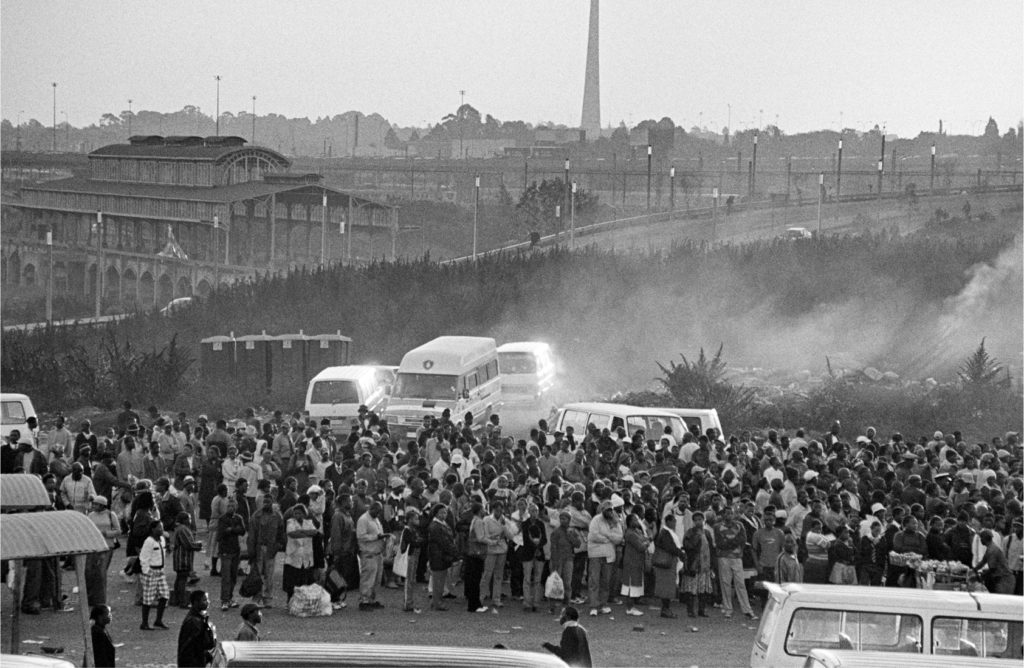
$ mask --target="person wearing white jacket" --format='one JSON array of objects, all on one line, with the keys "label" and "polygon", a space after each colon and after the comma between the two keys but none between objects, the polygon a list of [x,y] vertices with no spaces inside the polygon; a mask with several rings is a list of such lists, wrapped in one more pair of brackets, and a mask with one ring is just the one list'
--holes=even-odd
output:
[{"label": "person wearing white jacket", "polygon": [[610,614],[609,597],[610,582],[616,558],[616,547],[622,544],[624,534],[622,525],[613,508],[611,501],[605,500],[599,505],[597,515],[591,520],[588,535],[589,570],[588,583],[590,610],[590,616],[601,614]]}]

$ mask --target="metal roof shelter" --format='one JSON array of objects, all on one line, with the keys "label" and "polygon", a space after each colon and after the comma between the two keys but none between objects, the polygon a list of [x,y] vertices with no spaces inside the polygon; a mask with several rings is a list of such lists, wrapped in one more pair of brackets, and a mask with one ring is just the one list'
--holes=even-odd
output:
[{"label": "metal roof shelter", "polygon": [[[20,622],[22,591],[25,579],[25,559],[35,559],[74,556],[80,599],[79,610],[83,628],[84,656],[84,665],[91,665],[93,660],[85,570],[86,555],[105,552],[109,549],[103,536],[93,522],[86,516],[76,511],[59,511],[23,512],[6,512],[0,515],[0,560],[15,560],[15,579],[13,609],[10,630],[10,654],[18,654],[20,647]],[[8,488],[8,481],[4,479],[3,488]],[[8,476],[3,478],[28,477],[32,476]]]},{"label": "metal roof shelter", "polygon": [[51,503],[47,492],[41,480],[38,476],[30,474],[1,474],[0,479],[0,513],[7,513],[45,509],[50,507]]}]

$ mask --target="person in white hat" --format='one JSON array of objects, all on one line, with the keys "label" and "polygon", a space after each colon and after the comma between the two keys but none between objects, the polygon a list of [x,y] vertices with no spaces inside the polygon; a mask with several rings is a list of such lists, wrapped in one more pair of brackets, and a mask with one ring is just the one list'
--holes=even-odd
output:
[{"label": "person in white hat", "polygon": [[88,517],[97,527],[106,539],[108,550],[104,552],[88,554],[86,561],[86,586],[89,606],[106,605],[107,574],[114,550],[120,546],[118,537],[122,534],[119,518],[109,509],[109,501],[105,496],[93,496]]}]

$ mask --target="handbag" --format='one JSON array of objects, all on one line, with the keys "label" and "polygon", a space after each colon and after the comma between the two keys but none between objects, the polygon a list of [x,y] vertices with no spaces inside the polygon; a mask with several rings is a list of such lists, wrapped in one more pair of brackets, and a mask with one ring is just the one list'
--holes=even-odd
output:
[{"label": "handbag", "polygon": [[653,568],[672,568],[675,562],[675,558],[671,554],[659,549],[655,551],[655,552],[651,560],[651,564]]},{"label": "handbag", "polygon": [[406,546],[406,549],[395,556],[392,568],[394,574],[400,577],[406,577],[408,573],[409,555],[410,548]]},{"label": "handbag", "polygon": [[263,589],[263,580],[257,568],[252,567],[239,588],[239,594],[244,597],[254,597],[260,595]]}]

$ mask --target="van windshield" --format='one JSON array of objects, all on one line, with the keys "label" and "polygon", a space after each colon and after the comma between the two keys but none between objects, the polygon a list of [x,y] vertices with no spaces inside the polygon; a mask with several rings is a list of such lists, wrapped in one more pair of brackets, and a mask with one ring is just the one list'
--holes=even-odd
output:
[{"label": "van windshield", "polygon": [[310,404],[361,404],[357,384],[352,380],[330,380],[328,381],[318,381],[314,384],[310,400]]},{"label": "van windshield", "polygon": [[499,358],[500,360],[500,370],[502,374],[529,374],[536,373],[537,369],[537,365],[535,356],[529,353],[501,353]]},{"label": "van windshield", "polygon": [[446,375],[407,373],[398,373],[394,396],[402,398],[416,398],[440,400],[452,400],[455,395],[458,377],[454,375]]}]

